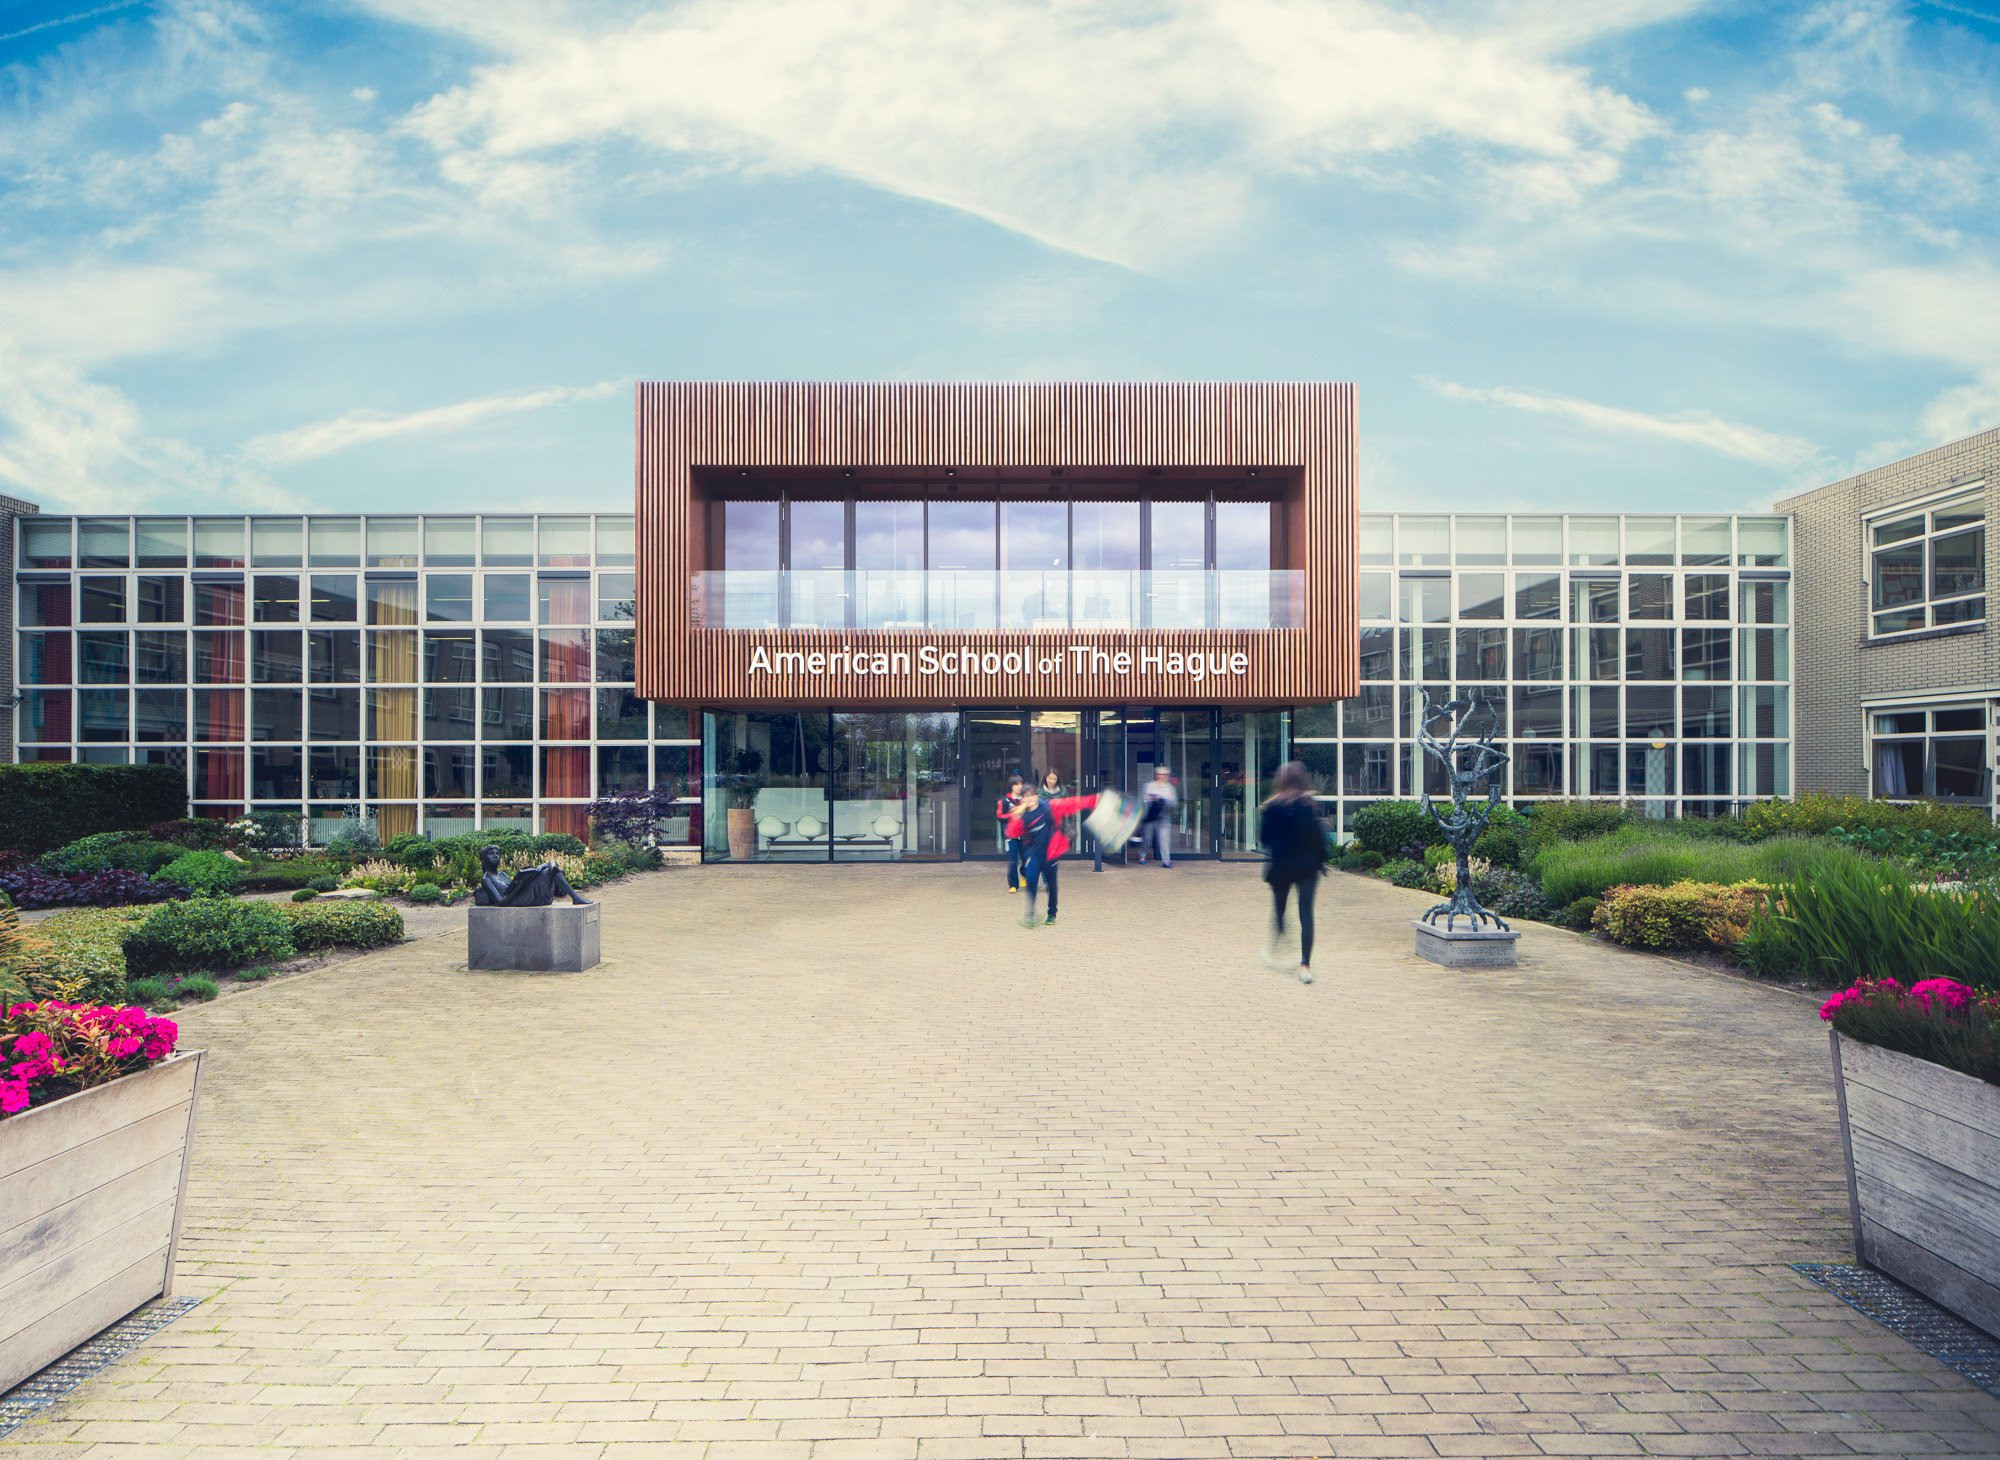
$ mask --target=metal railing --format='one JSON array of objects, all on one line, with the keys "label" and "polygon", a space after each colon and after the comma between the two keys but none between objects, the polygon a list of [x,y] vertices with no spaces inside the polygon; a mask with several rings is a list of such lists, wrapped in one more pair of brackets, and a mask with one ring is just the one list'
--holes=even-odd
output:
[{"label": "metal railing", "polygon": [[692,625],[711,629],[1016,630],[1245,629],[1297,628],[1303,625],[1303,573],[1298,570],[1125,571],[1077,572],[933,570],[735,571],[695,573],[689,588]]}]

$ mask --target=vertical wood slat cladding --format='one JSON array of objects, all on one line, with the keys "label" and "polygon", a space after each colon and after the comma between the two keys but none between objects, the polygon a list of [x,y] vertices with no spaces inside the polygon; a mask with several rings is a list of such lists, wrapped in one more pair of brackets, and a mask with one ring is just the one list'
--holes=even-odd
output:
[{"label": "vertical wood slat cladding", "polygon": [[[934,707],[991,704],[1303,704],[1350,696],[1358,688],[1356,406],[1354,386],[1342,383],[779,383],[641,382],[635,392],[639,693],[677,704]],[[1301,487],[1285,508],[1284,566],[1303,570],[1303,628],[1263,630],[717,630],[692,627],[688,588],[694,572],[706,567],[696,469],[770,468],[1256,468],[1299,473]],[[1026,676],[750,674],[751,653],[857,648],[914,654],[922,644],[981,650],[1062,649],[1063,670]],[[1223,679],[1075,673],[1066,645],[1129,651],[1244,652],[1249,672]]]}]

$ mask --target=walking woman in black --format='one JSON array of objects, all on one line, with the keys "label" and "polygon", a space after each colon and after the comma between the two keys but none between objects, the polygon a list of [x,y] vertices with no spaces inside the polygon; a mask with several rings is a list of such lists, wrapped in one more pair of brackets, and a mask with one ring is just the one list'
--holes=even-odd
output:
[{"label": "walking woman in black", "polygon": [[1297,893],[1300,946],[1298,973],[1301,983],[1313,983],[1311,964],[1314,941],[1314,901],[1318,881],[1327,857],[1327,837],[1312,797],[1310,773],[1302,762],[1294,760],[1281,765],[1274,776],[1274,794],[1263,804],[1258,835],[1268,857],[1265,876],[1273,895],[1273,923],[1267,959],[1274,964],[1284,928],[1286,904],[1295,888]]}]

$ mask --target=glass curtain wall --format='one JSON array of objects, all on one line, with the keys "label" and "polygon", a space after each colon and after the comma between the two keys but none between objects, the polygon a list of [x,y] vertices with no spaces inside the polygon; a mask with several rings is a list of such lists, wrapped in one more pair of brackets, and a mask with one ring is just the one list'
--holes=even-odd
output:
[{"label": "glass curtain wall", "polygon": [[894,860],[956,858],[959,854],[959,776],[958,717],[955,713],[840,713],[832,716],[833,803],[832,808],[832,854],[835,860]]}]

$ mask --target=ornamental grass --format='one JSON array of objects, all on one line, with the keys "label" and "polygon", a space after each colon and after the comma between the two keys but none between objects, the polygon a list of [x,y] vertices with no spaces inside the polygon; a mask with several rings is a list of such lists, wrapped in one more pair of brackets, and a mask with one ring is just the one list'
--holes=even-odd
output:
[{"label": "ornamental grass", "polygon": [[1834,861],[1772,893],[1754,915],[1737,951],[1752,969],[1767,976],[1798,977],[1825,984],[1860,981],[1953,979],[1983,990],[2000,987],[2000,894],[1984,886],[1944,892],[1917,881],[1905,870],[1889,863]]}]

